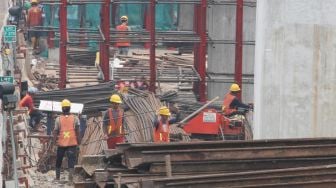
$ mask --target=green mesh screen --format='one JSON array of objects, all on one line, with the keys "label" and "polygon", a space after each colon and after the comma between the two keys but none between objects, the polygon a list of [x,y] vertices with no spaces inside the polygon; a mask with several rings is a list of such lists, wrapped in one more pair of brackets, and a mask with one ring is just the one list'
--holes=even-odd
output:
[{"label": "green mesh screen", "polygon": [[[68,28],[97,28],[100,24],[100,12],[101,4],[88,4],[86,5],[71,5],[67,7],[68,19]],[[132,30],[143,30],[145,27],[145,13],[148,9],[148,5],[123,4],[119,4],[116,9],[115,24],[114,26],[120,24],[119,18],[123,15],[127,15],[129,19],[129,25]],[[178,4],[159,4],[156,8],[156,30],[176,30],[177,26],[177,20]],[[44,25],[46,26],[59,27],[59,14],[58,16],[59,9],[59,5],[44,5],[43,7],[46,17],[45,15]],[[90,41],[89,45],[92,50],[98,50],[98,44],[94,41]],[[112,13],[112,6],[111,11]]]}]

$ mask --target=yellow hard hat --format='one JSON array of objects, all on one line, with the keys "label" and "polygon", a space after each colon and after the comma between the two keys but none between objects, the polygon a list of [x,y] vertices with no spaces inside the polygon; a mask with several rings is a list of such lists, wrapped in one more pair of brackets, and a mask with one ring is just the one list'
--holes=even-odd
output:
[{"label": "yellow hard hat", "polygon": [[61,102],[61,106],[64,107],[70,107],[71,106],[71,102],[69,100],[65,99]]},{"label": "yellow hard hat", "polygon": [[120,103],[118,104],[122,103],[120,96],[116,94],[113,94],[110,98],[110,102],[113,103]]},{"label": "yellow hard hat", "polygon": [[31,3],[38,3],[38,0],[31,0]]},{"label": "yellow hard hat", "polygon": [[230,92],[231,91],[235,92],[240,91],[240,88],[238,84],[232,84],[230,88]]},{"label": "yellow hard hat", "polygon": [[123,22],[123,20],[127,21],[128,19],[128,17],[124,15],[125,16],[121,16],[120,20],[122,20]]},{"label": "yellow hard hat", "polygon": [[159,110],[159,114],[162,115],[170,116],[171,114],[169,109],[165,106],[161,107]]}]

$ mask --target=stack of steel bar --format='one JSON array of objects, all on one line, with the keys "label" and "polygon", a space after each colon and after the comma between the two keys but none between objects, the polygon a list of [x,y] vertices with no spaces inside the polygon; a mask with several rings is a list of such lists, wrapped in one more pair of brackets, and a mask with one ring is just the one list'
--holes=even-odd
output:
[{"label": "stack of steel bar", "polygon": [[[94,64],[94,60],[90,66],[81,65],[79,66],[76,64],[67,65],[67,70],[68,70],[67,74],[68,76],[68,80],[69,84],[86,84],[84,85],[91,84],[97,84],[99,80],[98,79],[97,74],[98,76],[98,70],[95,66],[91,66]],[[59,64],[46,64],[45,68],[48,70],[53,72],[55,77],[58,77],[59,75]]]},{"label": "stack of steel bar", "polygon": [[[183,118],[189,115],[194,112],[200,108],[204,105],[204,103],[198,102],[194,93],[193,92],[179,91],[179,92],[172,90],[171,90],[164,93],[160,96],[159,97],[161,101],[168,103],[173,103],[177,104],[178,107],[181,114],[181,118]],[[214,102],[208,106],[208,108],[212,108],[221,111],[222,103],[222,101],[216,101]]]},{"label": "stack of steel bar", "polygon": [[105,82],[107,83],[96,84],[98,85],[87,86],[60,90],[56,90],[45,92],[38,92],[34,98],[35,106],[39,106],[40,100],[59,101],[63,100],[65,98],[69,99],[72,103],[83,103],[84,105],[83,113],[85,114],[92,113],[96,113],[103,110],[107,110],[109,103],[109,97],[116,91],[114,90],[115,86],[115,82]]},{"label": "stack of steel bar", "polygon": [[[86,184],[97,184],[101,186],[108,184],[118,186],[158,188],[173,187],[271,187],[332,187],[336,185],[336,143],[336,138],[322,138],[320,139],[297,139],[242,141],[198,142],[188,142],[157,144],[140,143],[134,144],[119,144],[115,150],[108,150],[104,151],[104,155],[94,156],[84,156],[86,162],[76,167],[77,176],[76,181],[76,187],[84,186]],[[99,166],[99,168],[91,168],[95,166]],[[82,175],[78,174],[80,171]]]},{"label": "stack of steel bar", "polygon": [[[125,103],[129,109],[129,110],[125,112],[125,123],[127,132],[126,136],[128,143],[151,142],[153,141],[153,124],[160,108],[162,105],[157,97],[153,93],[149,92],[141,91],[134,89],[130,89],[129,93],[135,96],[130,96],[124,97]],[[171,130],[172,137],[178,137],[177,140],[181,140],[188,141],[190,140],[189,136],[186,136],[184,131],[180,128],[174,126]]]},{"label": "stack of steel bar", "polygon": [[70,62],[69,64],[74,64],[87,65],[91,65],[91,66],[95,64],[95,62],[96,52],[87,50],[78,50],[72,49],[67,51],[67,55],[68,59]]}]

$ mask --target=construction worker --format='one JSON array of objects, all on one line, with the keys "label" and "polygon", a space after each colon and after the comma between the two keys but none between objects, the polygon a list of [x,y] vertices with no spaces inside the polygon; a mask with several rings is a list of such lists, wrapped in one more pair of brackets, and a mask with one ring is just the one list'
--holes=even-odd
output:
[{"label": "construction worker", "polygon": [[[38,0],[31,0],[31,7],[28,11],[27,22],[26,21],[28,29],[29,28],[37,26],[42,26],[42,11],[40,7],[38,7]],[[33,49],[36,50],[39,48],[39,42],[40,32],[38,31],[29,31],[29,35],[32,43]]]},{"label": "construction worker", "polygon": [[19,103],[19,107],[26,107],[28,108],[29,116],[30,116],[29,125],[35,131],[37,131],[38,130],[41,118],[42,115],[40,111],[34,107],[34,102],[33,98],[34,98],[36,91],[37,93],[37,88],[33,87],[29,87],[27,93],[21,100]]},{"label": "construction worker", "polygon": [[99,51],[97,52],[96,53],[95,65],[98,70],[98,74],[97,76],[98,80],[104,80],[104,75],[101,68],[100,63],[100,53]]},{"label": "construction worker", "polygon": [[[169,129],[170,124],[177,122],[178,117],[171,119],[168,118],[171,116],[171,112],[169,108],[166,106],[162,106],[159,110],[159,116],[161,116],[154,120],[154,142],[170,142],[169,133],[170,127]],[[178,111],[176,107],[176,112],[178,115]]]},{"label": "construction worker", "polygon": [[230,92],[225,95],[224,98],[223,103],[222,110],[224,113],[224,115],[228,116],[236,114],[238,108],[242,108],[246,110],[250,109],[250,106],[243,103],[237,98],[237,95],[241,90],[239,86],[240,85],[233,83],[230,88]]},{"label": "construction worker", "polygon": [[113,149],[115,148],[117,143],[122,143],[125,141],[124,136],[124,126],[123,128],[124,120],[124,112],[120,107],[120,103],[121,105],[122,101],[119,95],[115,94],[113,94],[110,98],[111,107],[107,109],[104,114],[103,119],[103,128],[105,135],[106,140],[107,138],[107,144],[109,149]]},{"label": "construction worker", "polygon": [[74,166],[76,162],[76,156],[77,148],[80,143],[79,120],[77,116],[70,114],[71,104],[70,100],[64,99],[61,103],[62,111],[62,115],[56,118],[55,123],[55,127],[53,132],[54,144],[57,140],[57,144],[56,167],[56,180],[60,180],[60,172],[64,155],[67,151],[68,160],[69,176],[69,183],[72,183],[72,175],[74,171]]},{"label": "construction worker", "polygon": [[[128,55],[128,51],[130,46],[130,42],[127,40],[123,39],[122,41],[118,41],[116,44],[116,47],[118,47],[120,56],[121,55]],[[130,28],[128,26],[128,17],[126,16],[121,16],[120,20],[121,22],[121,24],[116,27],[116,30],[121,32],[130,31]],[[120,37],[118,38],[123,38],[127,36],[127,35],[122,33],[118,35]]]}]

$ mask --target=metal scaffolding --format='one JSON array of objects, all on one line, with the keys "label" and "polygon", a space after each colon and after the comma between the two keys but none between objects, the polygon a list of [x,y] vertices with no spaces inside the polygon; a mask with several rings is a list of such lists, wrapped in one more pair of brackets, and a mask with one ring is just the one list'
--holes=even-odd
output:
[{"label": "metal scaffolding", "polygon": [[[100,57],[101,65],[104,76],[104,81],[109,81],[109,49],[112,42],[119,36],[115,34],[120,33],[110,28],[111,22],[115,20],[115,11],[110,15],[110,8],[116,9],[116,4],[148,4],[149,8],[148,15],[148,31],[139,31],[123,32],[128,35],[117,40],[126,40],[140,42],[146,42],[150,44],[150,91],[155,92],[156,84],[156,68],[155,55],[156,47],[158,42],[169,43],[173,42],[194,43],[195,45],[194,51],[195,67],[200,76],[200,81],[197,85],[197,92],[202,102],[206,101],[206,51],[207,45],[206,22],[206,14],[207,0],[178,0],[174,1],[164,0],[128,0],[124,1],[116,0],[100,0],[96,1],[90,0],[41,0],[41,4],[60,5],[60,22],[59,35],[56,33],[55,37],[59,37],[60,41],[60,77],[59,88],[65,88],[66,84],[66,68],[67,64],[66,59],[66,46],[69,42],[68,37],[76,36],[78,42],[82,42],[88,39],[80,35],[89,35],[91,39],[95,39],[100,42]],[[155,18],[156,6],[159,4],[194,4],[195,8],[195,15],[194,22],[197,26],[194,32],[182,32],[178,31],[168,32],[157,32],[155,28]],[[90,4],[101,4],[101,25],[99,29],[71,29],[67,28],[67,5],[71,5]],[[47,31],[57,31],[57,28],[47,27],[41,27],[36,29]]]}]

